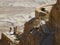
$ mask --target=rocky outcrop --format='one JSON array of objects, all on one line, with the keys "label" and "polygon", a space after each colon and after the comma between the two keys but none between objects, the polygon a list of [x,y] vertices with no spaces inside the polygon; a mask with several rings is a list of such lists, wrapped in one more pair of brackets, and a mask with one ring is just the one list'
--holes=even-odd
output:
[{"label": "rocky outcrop", "polygon": [[56,33],[55,37],[56,41],[56,45],[60,45],[60,0],[57,0],[57,3],[53,6],[50,14],[50,20],[52,30],[53,28],[56,29]]}]

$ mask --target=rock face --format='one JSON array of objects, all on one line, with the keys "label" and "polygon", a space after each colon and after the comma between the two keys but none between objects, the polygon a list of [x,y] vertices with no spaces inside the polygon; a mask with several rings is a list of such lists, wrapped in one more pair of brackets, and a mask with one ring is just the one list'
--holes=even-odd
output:
[{"label": "rock face", "polygon": [[60,4],[60,0],[57,0],[57,3],[53,6],[50,14],[50,19],[51,27],[52,29],[54,26],[57,31],[55,36],[56,38],[56,45],[60,45],[60,6],[59,8]]},{"label": "rock face", "polygon": [[55,3],[55,0],[45,0],[47,1],[43,0],[37,0],[39,1],[35,0],[0,0],[0,32],[2,29],[2,33],[5,29],[5,31],[8,31],[10,27],[16,26],[17,25],[19,29],[17,29],[22,31],[20,32],[24,32],[21,30],[25,30],[23,29],[24,27],[24,23],[29,20],[33,18],[34,16],[35,18],[35,12],[34,14],[35,8],[36,6],[48,3]]},{"label": "rock face", "polygon": [[[8,24],[8,28],[9,26],[12,26],[12,23],[14,25],[16,24],[17,25],[21,26],[21,23],[24,24],[26,21],[30,20],[32,18],[36,15],[34,14],[35,8],[36,6],[41,5],[46,3],[54,3],[55,2],[55,0],[50,0],[50,1],[48,0],[45,1],[45,0],[41,0],[41,1],[39,0],[37,1],[37,0],[4,0],[2,1],[0,0],[0,23],[2,23],[2,25],[0,25],[0,27],[2,27],[2,28],[0,28],[0,31],[1,29],[4,28],[4,25],[7,28],[7,24]],[[21,19],[23,19],[21,20]],[[4,24],[3,23],[4,23]],[[4,29],[3,30],[4,30]],[[7,30],[8,30],[8,29]]]},{"label": "rock face", "polygon": [[47,22],[46,15],[48,18],[49,14],[49,10],[46,10],[47,7],[49,8],[50,7],[51,9],[51,6],[47,6],[46,8],[46,5],[43,6],[38,6],[35,11],[35,17],[30,20],[29,21],[25,23],[24,32],[23,31],[22,35],[18,36],[20,37],[20,45],[48,45],[48,44],[50,45],[54,45],[54,39],[55,41],[54,36],[54,32],[52,35],[53,30],[51,33],[49,27],[48,28],[48,24],[45,23]]}]

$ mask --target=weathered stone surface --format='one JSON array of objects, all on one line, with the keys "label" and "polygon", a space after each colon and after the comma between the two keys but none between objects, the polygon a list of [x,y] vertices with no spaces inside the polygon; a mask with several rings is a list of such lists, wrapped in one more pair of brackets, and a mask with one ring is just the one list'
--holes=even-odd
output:
[{"label": "weathered stone surface", "polygon": [[57,31],[55,36],[56,38],[56,45],[60,45],[60,0],[57,0],[57,3],[53,6],[50,14],[50,18],[51,28],[55,27],[55,30],[57,27],[57,30],[55,31]]},{"label": "weathered stone surface", "polygon": [[18,28],[19,31],[20,29],[22,33],[23,32],[22,29],[23,31],[24,25],[24,23],[34,17],[35,13],[34,15],[35,7],[37,6],[48,3],[50,4],[51,3],[55,3],[55,0],[45,0],[47,1],[43,0],[37,0],[39,1],[35,0],[0,0],[0,32],[1,30],[5,31],[3,30],[8,31],[10,26],[11,27],[18,25],[19,30]]},{"label": "weathered stone surface", "polygon": [[[44,40],[46,38],[45,36],[47,35],[45,34],[46,32],[45,31],[48,31],[47,34],[48,35],[49,32],[49,28],[43,24],[41,24],[41,21],[45,19],[45,16],[46,16],[50,14],[48,13],[49,11],[48,10],[45,10],[43,11],[40,9],[43,8],[43,7],[40,8],[40,7],[35,10],[35,12],[36,14],[35,14],[35,17],[28,21],[28,22],[26,22],[24,27],[24,31],[22,35],[20,35],[20,40],[21,42],[20,45],[40,45],[43,44]],[[48,40],[50,40],[48,41],[49,42],[49,41],[52,42],[50,45],[52,44],[53,45],[52,43],[54,42],[52,40],[55,40],[53,38],[55,38],[51,35],[49,36],[50,38],[48,38]],[[41,19],[41,17],[44,17]],[[47,43],[46,44],[44,43],[45,45],[47,44],[48,45]],[[25,40],[27,41],[25,42]],[[42,16],[42,15],[44,15]],[[21,37],[21,36],[23,36]],[[40,11],[39,11],[40,10]],[[47,39],[46,39],[47,40]],[[52,40],[51,39],[52,39]],[[47,41],[46,41],[47,42]]]}]

